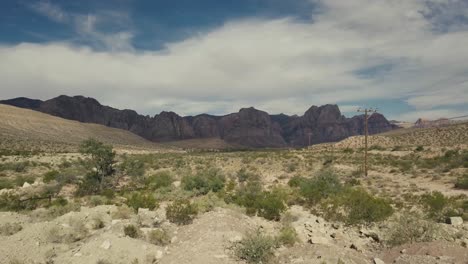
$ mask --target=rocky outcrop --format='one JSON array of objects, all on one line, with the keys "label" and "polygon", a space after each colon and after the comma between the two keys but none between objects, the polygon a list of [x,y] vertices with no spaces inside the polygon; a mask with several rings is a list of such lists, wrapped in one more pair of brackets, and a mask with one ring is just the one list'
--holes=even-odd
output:
[{"label": "rocky outcrop", "polygon": [[281,135],[281,128],[277,123],[273,123],[268,113],[258,110],[252,107],[242,109],[237,113],[231,114],[221,118],[219,123],[221,128],[221,138],[228,142],[253,147],[282,147],[286,146],[286,143]]},{"label": "rocky outcrop", "polygon": [[[250,147],[281,147],[292,146],[296,147],[325,142],[339,141],[350,136],[364,134],[364,115],[347,118],[342,115],[337,105],[313,106],[306,111],[303,116],[289,116],[284,114],[272,115],[254,108],[243,108],[238,112],[223,116],[203,115],[182,117],[173,112],[162,112],[153,117],[140,115],[132,110],[121,110],[102,105],[96,99],[79,96],[70,97],[63,95],[46,101],[35,100],[26,98],[18,98],[2,101],[0,103],[31,109],[67,119],[83,122],[100,124],[111,127],[127,130],[155,142],[170,141],[198,138],[220,138],[229,143]],[[373,134],[388,131],[398,127],[392,124],[381,114],[375,113],[369,117],[369,133]]]}]

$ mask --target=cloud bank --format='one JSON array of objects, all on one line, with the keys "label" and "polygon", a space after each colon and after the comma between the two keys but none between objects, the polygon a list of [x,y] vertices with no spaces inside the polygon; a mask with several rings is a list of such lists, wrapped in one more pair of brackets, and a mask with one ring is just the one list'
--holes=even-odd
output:
[{"label": "cloud bank", "polygon": [[[391,118],[414,119],[424,114],[435,118],[450,114],[458,114],[468,110],[468,53],[466,47],[468,40],[468,12],[463,7],[465,1],[379,0],[324,0],[315,2],[319,7],[311,21],[297,20],[291,17],[279,19],[245,19],[227,22],[222,26],[176,43],[167,43],[164,49],[155,51],[139,51],[132,48],[133,33],[129,30],[107,33],[98,30],[99,15],[73,16],[73,24],[77,33],[98,44],[84,45],[74,40],[42,44],[23,43],[16,45],[0,46],[0,73],[2,97],[22,96],[47,98],[63,94],[73,95],[78,94],[94,97],[111,106],[134,109],[142,113],[153,114],[162,110],[172,110],[182,114],[196,114],[204,112],[223,114],[251,105],[271,113],[301,114],[313,104],[335,103],[348,106],[364,101],[396,99],[406,103],[414,110]],[[48,5],[36,8],[51,19],[60,23],[70,23],[71,17],[57,7]]]}]

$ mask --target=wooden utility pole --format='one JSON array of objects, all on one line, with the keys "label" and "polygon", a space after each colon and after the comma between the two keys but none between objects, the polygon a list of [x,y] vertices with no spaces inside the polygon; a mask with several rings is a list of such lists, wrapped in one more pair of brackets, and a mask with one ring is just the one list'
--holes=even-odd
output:
[{"label": "wooden utility pole", "polygon": [[308,144],[309,148],[311,144],[311,138],[312,134],[310,131],[308,134]]},{"label": "wooden utility pole", "polygon": [[364,164],[364,173],[367,178],[368,174],[368,132],[368,123],[369,113],[373,113],[377,112],[377,108],[374,109],[372,108],[367,109],[369,108],[362,109],[360,108],[356,111],[359,112],[364,112],[365,122],[365,145]]}]

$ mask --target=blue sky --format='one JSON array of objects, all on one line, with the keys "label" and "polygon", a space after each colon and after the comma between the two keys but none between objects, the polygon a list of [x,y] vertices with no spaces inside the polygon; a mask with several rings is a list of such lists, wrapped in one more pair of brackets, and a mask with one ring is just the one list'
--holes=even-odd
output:
[{"label": "blue sky", "polygon": [[336,103],[348,117],[354,114],[357,107],[378,107],[383,114],[392,119],[414,121],[419,117],[432,119],[468,114],[468,19],[468,0],[298,0],[174,1],[114,0],[110,1],[72,0],[8,0],[0,3],[0,77],[3,81],[0,98],[8,98],[20,96],[47,99],[61,94],[89,96],[114,107],[134,109],[141,113],[153,115],[163,110],[171,110],[184,115],[203,113],[224,114],[236,111],[242,107],[252,106],[273,113],[302,114],[312,105]]}]

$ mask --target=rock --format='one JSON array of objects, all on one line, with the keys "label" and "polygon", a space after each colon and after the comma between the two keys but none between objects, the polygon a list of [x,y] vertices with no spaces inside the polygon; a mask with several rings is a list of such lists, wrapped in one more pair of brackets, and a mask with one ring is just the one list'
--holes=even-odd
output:
[{"label": "rock", "polygon": [[111,247],[111,243],[110,240],[105,240],[101,245],[100,247],[106,250],[107,250]]},{"label": "rock", "polygon": [[447,219],[447,223],[453,226],[459,226],[463,224],[463,220],[462,217],[450,217]]},{"label": "rock", "polygon": [[311,244],[323,244],[325,245],[330,244],[328,239],[324,237],[314,236],[313,236],[307,241]]},{"label": "rock", "polygon": [[81,257],[82,255],[82,253],[78,252],[73,255],[75,257]]},{"label": "rock", "polygon": [[178,240],[177,236],[174,236],[173,238],[172,236],[171,243],[173,243],[177,242],[177,238]]},{"label": "rock", "polygon": [[374,258],[373,261],[374,264],[384,264],[386,263],[382,260],[378,258]]},{"label": "rock", "polygon": [[401,254],[405,254],[406,253],[406,249],[402,249],[400,252]]},{"label": "rock", "polygon": [[150,209],[143,208],[139,208],[138,211],[138,223],[143,227],[156,227],[160,225],[161,224],[161,220],[158,217],[158,216],[157,212],[153,211],[148,210]]},{"label": "rock", "polygon": [[157,250],[155,254],[155,258],[159,260],[160,259],[163,257],[163,252],[161,250]]},{"label": "rock", "polygon": [[31,184],[27,183],[29,182],[24,182],[24,183],[22,187],[23,188],[27,188],[31,187]]},{"label": "rock", "polygon": [[242,236],[238,235],[236,236],[235,236],[229,239],[229,242],[233,243],[238,242],[242,240]]},{"label": "rock", "polygon": [[181,181],[175,181],[171,184],[176,188],[180,187],[181,183]]}]

